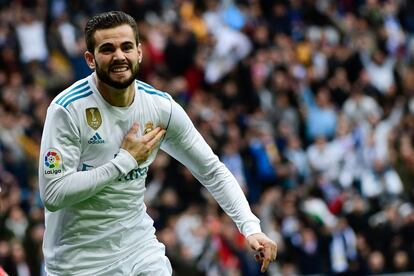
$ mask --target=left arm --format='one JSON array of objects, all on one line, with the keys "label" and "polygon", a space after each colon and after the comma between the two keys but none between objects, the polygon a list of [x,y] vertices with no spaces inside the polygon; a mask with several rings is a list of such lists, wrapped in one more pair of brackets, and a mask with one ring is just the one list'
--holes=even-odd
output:
[{"label": "left arm", "polygon": [[240,232],[246,237],[252,234],[261,232],[260,224],[259,220],[251,211],[247,201],[239,185],[234,177],[230,172],[214,153],[196,129],[183,109],[177,103],[173,102],[172,112],[170,122],[163,142],[161,148],[188,168],[198,181],[202,183],[209,191],[223,209],[233,220],[236,224]]},{"label": "left arm", "polygon": [[161,146],[163,150],[187,167],[195,177],[199,181],[206,187],[216,200],[221,207],[232,219],[236,224],[239,230],[247,239],[250,245],[254,250],[263,251],[263,266],[267,266],[270,261],[275,259],[276,255],[276,245],[262,233],[259,220],[251,211],[246,198],[235,178],[225,166],[218,158],[196,129],[183,109],[176,103],[172,100],[172,108],[170,121],[165,138]]}]

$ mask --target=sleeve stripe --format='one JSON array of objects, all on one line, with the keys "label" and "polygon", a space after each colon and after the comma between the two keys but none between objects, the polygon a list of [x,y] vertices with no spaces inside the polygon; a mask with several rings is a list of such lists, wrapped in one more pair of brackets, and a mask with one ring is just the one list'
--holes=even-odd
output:
[{"label": "sleeve stripe", "polygon": [[91,91],[87,92],[89,93],[81,94],[75,97],[70,99],[71,100],[66,101],[65,105],[64,103],[63,106],[64,107],[66,108],[70,103],[71,103],[81,98],[87,97],[92,94],[94,93]]},{"label": "sleeve stripe", "polygon": [[84,88],[75,92],[72,92],[65,97],[65,99],[58,101],[60,102],[55,102],[58,104],[62,106],[67,106],[68,104],[68,103],[72,102],[74,98],[75,98],[79,95],[83,94],[88,91],[92,93],[92,91],[90,91],[90,87],[88,86]]},{"label": "sleeve stripe", "polygon": [[86,81],[72,88],[60,98],[56,101],[56,103],[62,105],[63,101],[64,101],[74,93],[79,91],[82,88],[88,85],[88,81]]},{"label": "sleeve stripe", "polygon": [[145,87],[149,89],[154,89],[154,87],[144,82],[137,80],[137,83],[140,85]]},{"label": "sleeve stripe", "polygon": [[140,81],[137,81],[138,87],[139,88],[145,92],[149,94],[160,96],[162,97],[170,100],[170,97],[165,93],[160,91],[145,83]]}]

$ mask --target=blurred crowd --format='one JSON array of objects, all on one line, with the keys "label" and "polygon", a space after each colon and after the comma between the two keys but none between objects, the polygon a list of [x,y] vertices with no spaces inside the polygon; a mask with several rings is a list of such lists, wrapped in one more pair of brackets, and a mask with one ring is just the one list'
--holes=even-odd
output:
[{"label": "blurred crowd", "polygon": [[[74,81],[90,74],[83,57],[85,49],[83,27],[90,16],[107,10],[122,10],[132,15],[138,22],[144,57],[140,70],[140,79],[173,96],[185,109],[204,138],[236,177],[266,233],[278,243],[278,260],[271,265],[268,275],[304,275],[308,274],[363,275],[414,271],[414,19],[414,2],[406,0],[152,0],[83,1],[79,0],[0,0],[0,266],[11,275],[44,275],[41,247],[44,230],[44,213],[38,190],[37,167],[41,135],[46,111],[51,99]],[[253,255],[233,223],[187,169],[162,152],[150,168],[146,194],[147,208],[155,222],[158,237],[165,245],[176,275],[262,275]]]}]

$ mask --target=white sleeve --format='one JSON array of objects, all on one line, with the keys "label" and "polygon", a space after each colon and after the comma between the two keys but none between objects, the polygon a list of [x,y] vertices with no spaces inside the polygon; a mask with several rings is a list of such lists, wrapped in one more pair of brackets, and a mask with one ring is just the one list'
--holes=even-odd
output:
[{"label": "white sleeve", "polygon": [[187,167],[198,180],[209,190],[221,207],[232,219],[236,224],[240,232],[246,237],[252,234],[261,232],[260,221],[251,211],[245,196],[236,180],[232,174],[218,158],[196,129],[183,109],[176,102],[172,101],[172,112],[166,135],[161,147],[166,152]]},{"label": "white sleeve", "polygon": [[81,148],[79,128],[70,114],[65,108],[53,103],[48,109],[42,137],[39,165],[39,183],[41,198],[46,208],[50,211],[56,211],[64,207],[69,206],[82,201],[94,195],[119,176],[128,172],[137,166],[137,163],[129,153],[121,149],[117,156],[109,162],[103,165],[87,171],[77,171],[81,153]]}]

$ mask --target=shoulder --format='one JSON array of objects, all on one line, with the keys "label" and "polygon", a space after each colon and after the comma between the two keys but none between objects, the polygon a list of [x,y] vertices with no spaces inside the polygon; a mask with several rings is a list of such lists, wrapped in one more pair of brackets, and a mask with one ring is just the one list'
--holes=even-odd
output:
[{"label": "shoulder", "polygon": [[164,126],[168,127],[171,117],[172,110],[174,101],[168,93],[161,91],[146,83],[138,80],[136,80],[137,94],[140,100],[143,109],[149,112],[154,112],[160,116],[161,121]]},{"label": "shoulder", "polygon": [[76,82],[64,90],[53,99],[52,104],[52,105],[55,104],[61,106],[66,109],[75,102],[88,97],[93,94],[93,91],[91,86],[89,82],[89,77],[87,77]]},{"label": "shoulder", "polygon": [[168,93],[161,91],[157,89],[152,86],[151,85],[139,80],[136,80],[136,84],[138,93],[142,93],[147,96],[150,97],[154,98],[154,100],[162,100],[160,101],[166,100],[170,101],[171,100],[171,96]]}]

